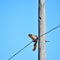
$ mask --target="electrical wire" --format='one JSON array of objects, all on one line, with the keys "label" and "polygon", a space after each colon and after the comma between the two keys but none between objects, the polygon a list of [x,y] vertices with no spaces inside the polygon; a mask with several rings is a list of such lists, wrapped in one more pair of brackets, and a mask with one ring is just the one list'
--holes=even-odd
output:
[{"label": "electrical wire", "polygon": [[59,26],[60,28],[60,25],[57,26],[51,29],[45,33],[40,36],[40,37],[46,34],[47,34],[52,31],[58,28]]},{"label": "electrical wire", "polygon": [[[21,49],[8,59],[9,60],[10,60],[19,53],[32,43],[34,41],[31,41],[31,42]],[[52,31],[58,28],[59,26],[60,28],[60,25],[57,26],[53,28],[47,32],[41,35],[40,37],[41,37],[46,34],[47,34]]]},{"label": "electrical wire", "polygon": [[10,60],[16,55],[20,52],[25,48],[30,45],[33,41],[31,41],[31,42],[21,49],[8,59],[9,60]]}]

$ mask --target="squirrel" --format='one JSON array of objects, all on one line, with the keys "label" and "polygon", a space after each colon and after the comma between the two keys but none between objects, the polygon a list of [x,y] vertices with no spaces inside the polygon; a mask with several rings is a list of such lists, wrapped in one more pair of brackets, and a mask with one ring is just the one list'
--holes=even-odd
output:
[{"label": "squirrel", "polygon": [[34,44],[34,46],[32,50],[35,51],[37,47],[37,39],[38,39],[36,35],[30,34],[27,35],[33,40]]}]

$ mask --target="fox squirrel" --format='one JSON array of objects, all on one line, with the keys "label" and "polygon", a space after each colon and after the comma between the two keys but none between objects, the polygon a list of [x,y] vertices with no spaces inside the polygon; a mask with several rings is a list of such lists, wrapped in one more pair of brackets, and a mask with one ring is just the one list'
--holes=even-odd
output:
[{"label": "fox squirrel", "polygon": [[33,40],[34,44],[34,46],[32,50],[35,51],[37,46],[37,36],[32,34],[28,34],[29,37]]}]

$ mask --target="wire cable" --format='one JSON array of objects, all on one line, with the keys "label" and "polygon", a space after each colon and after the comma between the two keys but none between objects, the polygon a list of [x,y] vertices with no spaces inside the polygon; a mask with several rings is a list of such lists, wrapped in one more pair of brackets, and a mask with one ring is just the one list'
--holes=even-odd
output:
[{"label": "wire cable", "polygon": [[40,37],[44,35],[49,33],[50,32],[51,32],[59,27],[60,27],[60,25],[57,26],[51,29],[45,33],[40,36]]},{"label": "wire cable", "polygon": [[[10,60],[19,53],[32,43],[34,41],[31,41],[31,42],[21,49],[8,59],[9,60]],[[60,25],[57,26],[53,28],[47,32],[41,35],[40,37],[42,37],[44,35],[49,33],[50,32],[51,32],[59,27],[60,27]]]},{"label": "wire cable", "polygon": [[25,48],[30,45],[33,41],[31,41],[31,42],[21,49],[8,59],[9,60],[10,60],[16,55],[20,52]]}]

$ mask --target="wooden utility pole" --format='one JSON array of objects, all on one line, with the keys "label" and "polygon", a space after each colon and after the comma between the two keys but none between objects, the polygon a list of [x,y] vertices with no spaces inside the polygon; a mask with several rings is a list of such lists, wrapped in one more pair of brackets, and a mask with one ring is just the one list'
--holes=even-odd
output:
[{"label": "wooden utility pole", "polygon": [[[45,35],[42,34],[46,33],[46,21],[45,21],[45,0],[38,0],[38,38],[40,39],[38,40],[38,60],[46,60],[46,38]],[[42,37],[41,35],[43,35]],[[41,36],[41,37],[40,36]]]}]

